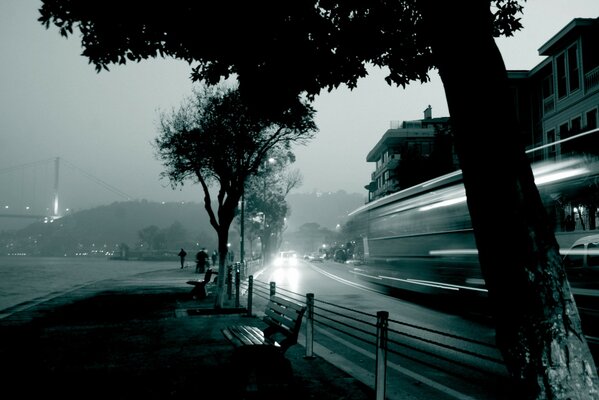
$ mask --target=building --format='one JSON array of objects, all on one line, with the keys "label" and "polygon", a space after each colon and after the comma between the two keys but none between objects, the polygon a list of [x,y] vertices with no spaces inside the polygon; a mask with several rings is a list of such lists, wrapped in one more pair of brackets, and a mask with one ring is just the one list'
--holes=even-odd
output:
[{"label": "building", "polygon": [[[599,155],[599,134],[593,134],[570,141],[566,139],[598,128],[599,88],[599,18],[575,18],[539,48],[539,54],[547,57],[530,71],[509,71],[508,75],[518,116],[521,131],[528,149],[540,148],[530,154],[531,161],[556,160],[573,153],[581,153]],[[599,216],[599,203],[574,197],[561,199],[555,210],[559,215],[561,222],[560,230],[593,230],[598,226]]]},{"label": "building", "polygon": [[[539,54],[547,57],[530,71],[509,71],[508,74],[522,134],[528,149],[568,138],[576,134],[597,128],[598,122],[599,94],[599,18],[576,18],[568,24],[539,48]],[[567,144],[547,147],[530,155],[536,161],[556,158],[570,150]]]},{"label": "building", "polygon": [[[507,71],[523,142],[528,150],[541,147],[538,151],[530,153],[531,161],[555,159],[575,150],[569,142],[542,147],[549,144],[598,127],[599,121],[599,18],[575,18],[539,48],[539,54],[547,57],[531,70]],[[451,135],[442,135],[450,129],[448,117],[432,118],[432,110],[430,106],[424,111],[424,119],[412,121],[392,122],[391,127],[367,155],[367,161],[376,163],[369,184],[364,187],[369,191],[368,202],[458,168],[458,163],[452,143],[442,142],[450,139]],[[599,155],[599,143],[587,140],[585,144],[585,152],[594,151]]]},{"label": "building", "polygon": [[[457,163],[449,133],[449,117],[433,118],[430,104],[424,112],[424,118],[419,120],[403,121],[391,121],[390,127],[367,155],[367,162],[375,162],[375,170],[371,175],[371,182],[364,187],[369,191],[368,202],[439,175],[442,172],[435,161],[442,159],[446,160],[444,164],[451,164],[451,167],[443,168],[451,170],[456,169]],[[445,151],[439,150],[445,147]],[[444,157],[438,153],[444,153]]]}]

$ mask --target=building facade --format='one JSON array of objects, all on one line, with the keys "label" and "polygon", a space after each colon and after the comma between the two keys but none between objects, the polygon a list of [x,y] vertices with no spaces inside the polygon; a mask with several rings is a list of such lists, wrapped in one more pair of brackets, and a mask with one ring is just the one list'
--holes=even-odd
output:
[{"label": "building facade", "polygon": [[[508,74],[522,134],[528,150],[571,137],[577,134],[597,128],[598,124],[599,94],[599,19],[578,18],[573,20],[549,40],[539,48],[539,54],[547,57],[530,71],[509,71]],[[571,150],[567,144],[548,146],[531,154],[532,161],[555,159]]]},{"label": "building facade", "polygon": [[455,169],[457,165],[457,159],[454,154],[452,142],[449,136],[449,117],[433,118],[430,104],[424,112],[424,118],[419,120],[401,121],[392,121],[390,127],[367,155],[367,162],[375,162],[375,169],[371,176],[371,182],[364,187],[368,190],[368,201],[372,201],[389,194],[439,175],[438,164],[445,160],[444,164],[451,164],[450,169]]},{"label": "building facade", "polygon": [[[529,153],[531,161],[538,161],[556,159],[574,150],[570,142],[558,142],[599,126],[599,18],[575,18],[539,48],[539,54],[547,57],[531,70],[507,71],[522,138],[527,150],[538,149]],[[452,143],[447,143],[451,136],[449,124],[449,117],[433,118],[430,105],[424,112],[424,118],[420,120],[392,122],[390,127],[367,155],[367,162],[376,163],[369,184],[364,187],[368,190],[368,201],[372,201],[430,178],[432,173],[438,175],[458,169],[458,161]],[[585,150],[594,149],[599,156],[599,143],[589,139],[584,142]]]}]

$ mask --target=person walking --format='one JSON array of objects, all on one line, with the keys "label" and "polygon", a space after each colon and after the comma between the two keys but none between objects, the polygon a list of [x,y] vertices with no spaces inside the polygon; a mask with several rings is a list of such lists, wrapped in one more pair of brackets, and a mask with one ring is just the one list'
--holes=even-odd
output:
[{"label": "person walking", "polygon": [[187,254],[185,250],[182,247],[180,251],[178,254],[178,255],[180,258],[180,263],[181,267],[179,268],[183,269],[185,264],[185,258]]},{"label": "person walking", "polygon": [[206,263],[208,259],[208,255],[205,248],[201,249],[196,255],[196,273],[204,273],[205,271]]}]

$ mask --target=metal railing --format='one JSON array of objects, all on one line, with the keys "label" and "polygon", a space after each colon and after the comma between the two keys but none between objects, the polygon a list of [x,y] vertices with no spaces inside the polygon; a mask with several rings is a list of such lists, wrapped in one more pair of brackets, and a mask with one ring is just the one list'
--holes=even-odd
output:
[{"label": "metal railing", "polygon": [[306,336],[305,357],[313,358],[315,336],[322,333],[318,338],[326,341],[326,331],[340,335],[334,339],[335,344],[345,343],[349,346],[360,348],[371,347],[375,355],[373,369],[375,382],[370,382],[376,393],[376,399],[385,399],[387,371],[389,365],[388,356],[393,355],[451,374],[458,374],[454,370],[459,367],[467,375],[475,371],[486,376],[492,375],[497,376],[502,375],[492,369],[482,369],[477,366],[481,360],[502,370],[504,369],[504,364],[494,344],[389,318],[389,311],[378,311],[376,315],[336,304],[317,299],[310,292],[304,295],[276,286],[276,282],[265,282],[254,280],[251,274],[247,280],[240,279],[237,273],[235,288],[237,293],[244,292],[247,297],[247,314],[252,317],[254,300],[263,299],[266,303],[272,295],[276,294],[306,305],[307,309],[304,321]]}]

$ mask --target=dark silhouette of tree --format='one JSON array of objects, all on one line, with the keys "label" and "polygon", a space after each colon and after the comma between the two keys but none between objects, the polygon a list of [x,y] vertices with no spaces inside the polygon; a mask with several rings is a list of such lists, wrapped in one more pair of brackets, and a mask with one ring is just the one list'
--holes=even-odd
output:
[{"label": "dark silhouette of tree", "polygon": [[[157,57],[174,57],[193,63],[192,78],[216,84],[222,77],[237,76],[242,94],[256,111],[276,116],[289,105],[297,105],[304,94],[310,100],[324,89],[332,90],[342,83],[353,89],[370,64],[389,68],[388,83],[404,86],[414,80],[425,82],[431,69],[436,68],[443,82],[450,114],[482,271],[486,282],[496,327],[496,340],[521,398],[585,399],[596,398],[599,387],[595,365],[581,329],[579,315],[567,280],[555,235],[540,198],[516,123],[516,114],[508,88],[507,71],[494,39],[498,35],[510,35],[521,27],[518,16],[523,7],[515,0],[470,0],[456,1],[410,0],[357,2],[338,0],[287,2],[276,1],[244,2],[223,0],[218,2],[177,1],[163,7],[151,7],[144,3],[125,8],[112,1],[91,1],[43,0],[40,21],[47,26],[53,22],[65,37],[79,27],[85,56],[99,71],[111,64]],[[228,35],[217,34],[226,28]]]},{"label": "dark silhouette of tree", "polygon": [[271,154],[266,162],[262,166],[257,173],[248,180],[245,191],[245,234],[251,238],[260,238],[261,252],[264,262],[268,262],[275,251],[280,247],[283,232],[286,228],[286,219],[290,214],[290,209],[286,197],[292,189],[301,185],[302,177],[298,170],[289,170],[289,165],[295,161],[295,155],[289,151],[285,151]]},{"label": "dark silhouette of tree", "polygon": [[[313,122],[313,108],[302,103],[288,109],[276,118],[270,117],[264,118],[250,111],[240,96],[238,90],[232,88],[204,86],[194,90],[194,97],[185,102],[180,108],[169,114],[162,113],[160,120],[160,134],[155,141],[157,157],[162,160],[165,170],[161,175],[169,180],[174,188],[189,179],[200,184],[204,194],[204,204],[211,224],[218,236],[219,274],[224,277],[228,248],[229,228],[236,214],[245,183],[249,177],[257,173],[267,154],[289,148],[292,143],[303,143],[312,138],[316,128]],[[219,279],[216,307],[223,307],[225,279]],[[217,211],[214,210],[210,187],[214,183],[218,188],[216,197]]]},{"label": "dark silhouette of tree", "polygon": [[145,244],[148,250],[157,250],[163,248],[163,243],[164,235],[160,231],[159,227],[155,225],[151,225],[141,229],[138,233],[138,236],[142,244]]}]

